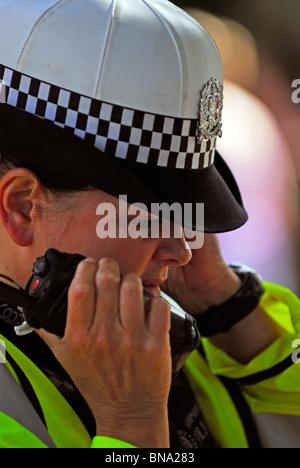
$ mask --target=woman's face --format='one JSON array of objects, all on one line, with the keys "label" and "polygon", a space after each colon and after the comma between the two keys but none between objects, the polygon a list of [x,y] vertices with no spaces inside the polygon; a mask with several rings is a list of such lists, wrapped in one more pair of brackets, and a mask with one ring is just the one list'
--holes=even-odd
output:
[{"label": "woman's face", "polygon": [[[159,238],[132,238],[129,234],[124,239],[118,236],[119,226],[122,225],[123,233],[126,222],[126,233],[131,220],[129,216],[125,219],[123,209],[119,210],[119,200],[98,190],[82,192],[70,203],[68,209],[56,211],[52,206],[50,216],[41,218],[35,238],[35,247],[34,251],[37,256],[43,255],[48,248],[52,247],[65,252],[76,253],[98,260],[103,257],[112,258],[118,261],[121,275],[129,273],[136,273],[141,277],[145,290],[154,295],[159,295],[159,285],[166,280],[169,266],[179,266],[187,263],[191,258],[191,252],[185,240],[182,228],[177,227],[176,239],[174,236],[167,239]],[[97,207],[104,203],[111,205],[102,205],[104,207],[112,207],[111,213],[115,213],[117,222],[116,237],[99,238],[99,230],[97,236],[97,227],[101,221],[114,221],[107,211],[100,210],[106,217],[97,215]],[[147,213],[142,213],[146,225],[149,219]],[[180,228],[182,235],[177,235]]]}]

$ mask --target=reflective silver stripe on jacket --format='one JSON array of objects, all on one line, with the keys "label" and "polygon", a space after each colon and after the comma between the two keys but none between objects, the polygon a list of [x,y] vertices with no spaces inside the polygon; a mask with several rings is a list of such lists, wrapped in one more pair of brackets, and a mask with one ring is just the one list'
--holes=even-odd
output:
[{"label": "reflective silver stripe on jacket", "polygon": [[300,417],[298,416],[269,413],[257,413],[252,415],[255,420],[263,448],[300,448]]},{"label": "reflective silver stripe on jacket", "polygon": [[4,363],[0,363],[0,411],[16,421],[36,436],[50,448],[56,448],[56,447],[46,428],[40,419],[31,403]]}]

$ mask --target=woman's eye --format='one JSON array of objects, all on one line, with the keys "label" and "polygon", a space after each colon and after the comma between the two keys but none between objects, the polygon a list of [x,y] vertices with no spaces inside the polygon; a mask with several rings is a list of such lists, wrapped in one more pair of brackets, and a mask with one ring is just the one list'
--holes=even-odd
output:
[{"label": "woman's eye", "polygon": [[147,228],[151,228],[152,221],[150,220],[144,220],[146,221],[141,221],[140,225],[142,226],[140,227]]},{"label": "woman's eye", "polygon": [[144,219],[139,219],[134,222],[130,221],[128,228],[128,232],[130,236],[130,237],[137,238],[150,238],[154,237],[155,238],[159,237],[159,232],[160,220],[155,218],[151,219],[152,218],[148,218]]},{"label": "woman's eye", "polygon": [[153,229],[159,227],[160,223],[160,219],[158,218],[148,218],[148,219],[141,221],[141,227],[143,227],[149,229]]}]

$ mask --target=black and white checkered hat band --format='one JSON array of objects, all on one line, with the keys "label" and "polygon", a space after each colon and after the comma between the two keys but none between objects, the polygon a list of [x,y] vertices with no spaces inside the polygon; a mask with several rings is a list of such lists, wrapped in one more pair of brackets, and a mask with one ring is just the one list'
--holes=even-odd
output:
[{"label": "black and white checkered hat band", "polygon": [[0,102],[8,104],[50,121],[59,126],[70,130],[77,136],[92,143],[95,147],[111,156],[153,166],[181,169],[203,169],[211,166],[214,161],[216,142],[216,138],[198,143],[197,136],[198,121],[164,116],[135,110],[104,102],[70,91],[26,75],[0,64]]}]

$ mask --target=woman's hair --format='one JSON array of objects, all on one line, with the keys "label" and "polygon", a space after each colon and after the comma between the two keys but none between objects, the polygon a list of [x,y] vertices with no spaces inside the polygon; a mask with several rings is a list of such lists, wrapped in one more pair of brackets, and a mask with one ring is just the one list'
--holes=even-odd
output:
[{"label": "woman's hair", "polygon": [[0,152],[0,179],[9,171],[16,168],[25,168],[35,173],[47,191],[55,196],[66,194],[71,194],[75,192],[82,191],[94,190],[94,188],[81,181],[77,180],[61,175],[54,171],[42,167],[33,163],[29,163],[18,155],[11,152],[9,154],[2,150]]}]

